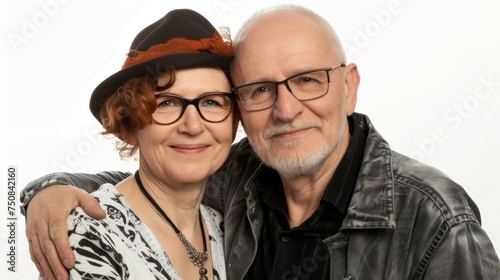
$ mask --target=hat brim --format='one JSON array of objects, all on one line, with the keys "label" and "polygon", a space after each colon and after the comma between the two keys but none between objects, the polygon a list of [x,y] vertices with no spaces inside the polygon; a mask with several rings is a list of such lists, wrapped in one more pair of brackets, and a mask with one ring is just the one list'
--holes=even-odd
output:
[{"label": "hat brim", "polygon": [[107,99],[117,91],[117,89],[130,79],[143,77],[149,75],[155,76],[161,73],[160,70],[164,66],[170,66],[176,69],[184,69],[202,67],[209,67],[220,68],[225,71],[229,71],[229,66],[233,60],[233,56],[218,55],[206,52],[208,53],[191,53],[175,54],[161,57],[154,59],[123,69],[112,75],[98,85],[92,93],[90,101],[90,109],[95,118],[100,122],[100,111]]}]

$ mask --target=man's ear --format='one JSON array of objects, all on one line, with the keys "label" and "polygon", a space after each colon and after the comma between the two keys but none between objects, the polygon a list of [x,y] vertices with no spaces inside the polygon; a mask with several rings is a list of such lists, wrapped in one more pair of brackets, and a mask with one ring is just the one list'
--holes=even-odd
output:
[{"label": "man's ear", "polygon": [[[233,136],[232,140],[234,141],[235,140],[238,128],[241,118],[239,113],[239,109],[234,115],[233,124]],[[235,108],[237,108],[236,105]]]},{"label": "man's ear", "polygon": [[344,79],[346,91],[346,112],[348,116],[352,115],[355,109],[357,101],[357,91],[359,86],[360,80],[360,76],[356,64],[352,63],[347,65],[345,69]]},{"label": "man's ear", "polygon": [[245,128],[245,126],[242,116],[241,118],[241,113],[239,113],[243,110],[246,110],[240,102],[239,101],[237,102],[238,108],[238,114],[239,120],[243,128]]}]

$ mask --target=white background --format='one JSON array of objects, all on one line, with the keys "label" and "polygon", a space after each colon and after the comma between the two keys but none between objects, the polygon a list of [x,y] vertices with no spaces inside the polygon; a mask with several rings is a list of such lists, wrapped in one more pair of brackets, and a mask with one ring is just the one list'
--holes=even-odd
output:
[{"label": "white background", "polygon": [[[329,20],[336,29],[347,50],[349,61],[357,63],[362,78],[357,111],[369,115],[376,127],[396,150],[437,167],[463,186],[481,209],[483,226],[500,251],[500,228],[498,224],[499,183],[500,135],[500,60],[499,1],[454,1],[450,0],[434,1],[401,0],[369,1],[338,0],[334,1],[308,1],[308,6]],[[229,26],[234,33],[251,13],[260,8],[282,2],[299,3],[305,1],[278,1],[206,0],[202,1],[46,0],[34,1],[6,0],[0,13],[1,81],[2,88],[0,108],[1,134],[0,176],[4,190],[0,190],[0,272],[7,273],[7,254],[9,231],[7,227],[7,167],[14,164],[18,169],[18,194],[26,183],[44,174],[59,170],[85,172],[108,170],[136,170],[136,162],[121,162],[111,141],[97,135],[101,127],[88,111],[88,100],[93,88],[106,77],[118,70],[136,33],[174,8],[192,8],[202,13],[217,26]],[[17,272],[8,274],[10,279],[32,279],[38,275],[29,257],[22,216],[18,213],[17,230]]]}]

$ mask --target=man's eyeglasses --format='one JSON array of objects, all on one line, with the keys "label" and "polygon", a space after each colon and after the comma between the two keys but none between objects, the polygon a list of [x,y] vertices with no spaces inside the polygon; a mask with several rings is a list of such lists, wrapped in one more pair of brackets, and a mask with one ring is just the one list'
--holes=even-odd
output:
[{"label": "man's eyeglasses", "polygon": [[186,99],[178,95],[168,93],[161,93],[155,95],[157,107],[155,112],[152,115],[155,122],[162,125],[168,125],[174,123],[180,119],[185,111],[188,105],[194,105],[202,119],[208,122],[215,123],[221,122],[228,118],[232,111],[233,105],[236,98],[236,95],[232,93],[223,93],[216,92],[214,93],[206,93],[194,99]]},{"label": "man's eyeglasses", "polygon": [[259,82],[251,83],[235,87],[232,89],[237,95],[244,107],[248,111],[258,111],[270,108],[274,105],[277,99],[278,85],[284,83],[287,88],[290,92],[297,100],[304,101],[311,100],[322,97],[328,93],[330,80],[329,71],[330,71],[339,67],[343,67],[347,66],[343,63],[335,66],[317,69],[300,73],[278,82]]}]

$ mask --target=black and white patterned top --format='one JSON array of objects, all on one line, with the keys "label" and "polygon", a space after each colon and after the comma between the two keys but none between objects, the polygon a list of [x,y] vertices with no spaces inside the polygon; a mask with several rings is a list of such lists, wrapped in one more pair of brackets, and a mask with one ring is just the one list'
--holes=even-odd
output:
[{"label": "black and white patterned top", "polygon": [[[135,214],[122,194],[118,192],[112,184],[104,184],[92,195],[97,198],[108,216],[102,220],[96,220],[88,216],[81,207],[76,208],[68,218],[67,222],[69,230],[69,240],[76,257],[76,263],[74,268],[70,270],[70,279],[181,279],[174,269],[169,258],[152,232]],[[201,213],[207,227],[212,253],[214,280],[226,279],[223,245],[222,215],[211,208],[201,205]]]}]

